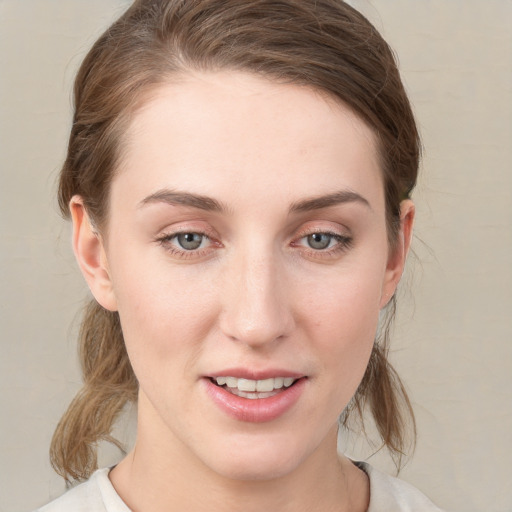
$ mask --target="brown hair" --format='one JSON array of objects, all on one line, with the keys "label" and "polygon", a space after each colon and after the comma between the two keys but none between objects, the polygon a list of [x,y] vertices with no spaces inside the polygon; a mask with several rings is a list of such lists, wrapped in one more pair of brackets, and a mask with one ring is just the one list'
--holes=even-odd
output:
[{"label": "brown hair", "polygon": [[[420,149],[419,137],[411,109],[392,51],[374,27],[359,13],[341,0],[149,0],[137,0],[99,39],[88,53],[77,75],[74,91],[75,111],[66,159],[60,176],[59,205],[64,216],[69,216],[68,204],[74,194],[80,195],[89,214],[98,228],[106,229],[110,183],[123,153],[123,134],[131,118],[149,91],[176,74],[191,70],[240,70],[258,74],[280,82],[308,86],[324,92],[352,108],[374,131],[377,137],[385,188],[387,224],[390,247],[395,243],[400,219],[400,202],[409,195],[416,182]],[[93,301],[86,311],[80,334],[80,356],[85,384],[57,426],[51,446],[52,465],[64,478],[86,479],[96,467],[96,443],[103,438],[115,442],[110,434],[115,419],[127,401],[136,400],[138,385],[125,349],[118,314],[103,309]],[[356,411],[361,418],[366,405],[370,409],[383,442],[398,459],[404,451],[407,426],[416,434],[412,409],[400,379],[387,360],[388,343],[386,327],[375,344],[366,373],[354,398],[342,417],[342,424],[346,426],[350,411]],[[394,312],[394,297],[389,307]]]}]

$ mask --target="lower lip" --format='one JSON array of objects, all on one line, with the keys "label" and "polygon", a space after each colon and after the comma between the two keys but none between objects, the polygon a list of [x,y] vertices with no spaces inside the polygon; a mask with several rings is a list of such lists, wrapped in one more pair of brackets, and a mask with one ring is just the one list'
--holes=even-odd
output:
[{"label": "lower lip", "polygon": [[219,408],[230,416],[240,421],[255,423],[269,422],[285,414],[299,399],[305,387],[306,378],[301,378],[288,388],[283,388],[283,390],[277,394],[268,398],[250,399],[237,396],[216,385],[208,378],[204,378],[207,394]]}]

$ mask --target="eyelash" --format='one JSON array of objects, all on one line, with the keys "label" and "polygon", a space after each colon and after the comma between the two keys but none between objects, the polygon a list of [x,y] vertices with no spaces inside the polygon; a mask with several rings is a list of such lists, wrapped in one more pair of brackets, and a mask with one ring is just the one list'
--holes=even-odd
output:
[{"label": "eyelash", "polygon": [[[329,231],[319,229],[301,233],[291,245],[310,255],[315,258],[329,258],[350,249],[353,243],[352,237]],[[184,230],[170,233],[166,233],[156,239],[161,246],[172,255],[181,259],[200,258],[206,255],[211,249],[211,245],[203,248],[188,250],[184,249],[180,249],[171,242],[180,235],[198,235],[202,237],[201,244],[206,240],[220,247],[220,243],[213,240],[211,236],[204,232]],[[316,249],[300,245],[299,242],[315,234],[330,236],[329,245],[333,239],[337,242],[334,246],[323,249]]]}]

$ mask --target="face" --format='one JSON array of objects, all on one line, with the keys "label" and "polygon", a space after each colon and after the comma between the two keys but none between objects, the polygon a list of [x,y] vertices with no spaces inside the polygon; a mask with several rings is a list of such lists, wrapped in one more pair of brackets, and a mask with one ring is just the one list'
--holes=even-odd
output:
[{"label": "face", "polygon": [[[222,475],[247,479],[286,475],[335,442],[336,420],[357,389],[366,368],[374,340],[379,312],[394,291],[404,261],[390,254],[387,242],[384,193],[373,133],[350,109],[309,89],[297,86],[276,84],[251,75],[221,72],[189,75],[160,87],[134,117],[127,136],[126,153],[112,184],[108,228],[104,231],[97,258],[88,256],[89,271],[83,270],[96,297],[106,308],[119,311],[128,352],[140,386],[139,443],[159,453],[176,453]],[[75,212],[75,247],[80,257],[80,215]]]}]

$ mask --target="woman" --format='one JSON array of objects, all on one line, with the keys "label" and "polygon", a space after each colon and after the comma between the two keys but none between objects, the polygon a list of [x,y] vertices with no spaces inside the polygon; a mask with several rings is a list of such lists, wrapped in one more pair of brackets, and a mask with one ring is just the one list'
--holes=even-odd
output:
[{"label": "woman", "polygon": [[[80,338],[84,386],[57,427],[51,450],[53,466],[67,479],[91,479],[41,510],[133,511],[186,510],[320,510],[324,511],[439,510],[417,490],[337,453],[337,431],[368,404],[384,443],[399,461],[414,421],[405,390],[386,359],[387,330],[383,326],[376,342],[380,312],[394,309],[394,298],[411,240],[414,206],[409,198],[416,181],[420,139],[390,48],[365,18],[340,0],[237,1],[233,0],[139,0],[97,41],[82,65],[75,82],[75,116],[58,194],[62,212],[72,218],[74,254],[94,297],[84,317]],[[127,401],[138,401],[138,433],[134,448],[116,467],[96,471],[95,442],[109,437],[113,422]]]}]

